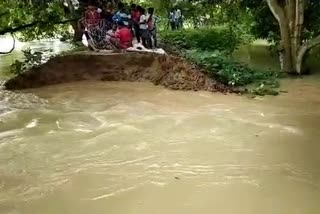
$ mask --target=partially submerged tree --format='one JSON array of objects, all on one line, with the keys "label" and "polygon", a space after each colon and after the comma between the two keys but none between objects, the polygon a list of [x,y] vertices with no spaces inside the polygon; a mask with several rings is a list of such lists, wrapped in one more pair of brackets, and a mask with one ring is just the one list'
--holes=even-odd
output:
[{"label": "partially submerged tree", "polygon": [[[265,1],[257,0],[243,0],[244,5],[252,10],[256,20],[255,33],[260,37],[272,39],[278,42],[280,58],[283,71],[288,73],[297,74],[305,73],[304,64],[306,56],[312,48],[320,44],[320,0],[263,0]],[[272,14],[274,18],[270,17]]]},{"label": "partially submerged tree", "polygon": [[80,14],[75,10],[72,0],[2,0],[0,3],[0,35],[10,34],[18,36],[21,39],[26,41],[36,39],[51,38],[62,32],[66,32],[71,23],[76,31],[76,21],[79,17]]}]

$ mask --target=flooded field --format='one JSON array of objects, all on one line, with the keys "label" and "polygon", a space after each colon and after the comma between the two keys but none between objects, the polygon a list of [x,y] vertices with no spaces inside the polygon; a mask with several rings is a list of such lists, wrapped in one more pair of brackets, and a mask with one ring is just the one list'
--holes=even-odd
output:
[{"label": "flooded field", "polygon": [[[319,142],[320,134],[320,78],[315,75],[300,79],[287,79],[282,81],[282,89],[288,92],[275,97],[270,96],[252,99],[242,96],[203,92],[185,92],[173,91],[145,83],[109,82],[81,82],[47,87],[19,92],[0,91],[0,213],[9,214],[98,214],[102,213],[115,214],[148,214],[152,213],[185,214],[201,213],[238,214],[302,213],[315,214],[320,213],[320,146]],[[2,61],[2,69],[9,66]]]}]

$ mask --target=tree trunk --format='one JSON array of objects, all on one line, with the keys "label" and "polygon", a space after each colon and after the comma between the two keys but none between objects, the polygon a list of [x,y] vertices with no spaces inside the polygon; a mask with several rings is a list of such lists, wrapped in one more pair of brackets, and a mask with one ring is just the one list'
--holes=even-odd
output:
[{"label": "tree trunk", "polygon": [[300,47],[297,54],[296,70],[298,74],[300,74],[304,73],[303,64],[305,60],[305,58],[308,52],[314,47],[320,45],[320,35],[318,35],[301,46]]},{"label": "tree trunk", "polygon": [[[283,65],[283,69],[285,72],[302,74],[304,70],[303,67],[305,57],[310,49],[315,46],[320,45],[320,35],[302,44],[302,36],[304,20],[304,16],[305,0],[287,0],[284,2],[279,0],[267,0],[268,5],[278,22],[280,27],[281,37],[281,42],[283,45]],[[282,2],[282,4],[278,3]]]},{"label": "tree trunk", "polygon": [[282,51],[283,57],[283,71],[289,73],[295,72],[294,71],[294,63],[292,55],[292,49],[290,35],[290,31],[287,20],[285,22],[280,25],[280,29],[282,41],[283,53]]},{"label": "tree trunk", "polygon": [[78,24],[78,21],[75,21],[70,23],[72,27],[74,32],[73,39],[74,41],[79,42],[77,41],[82,41],[83,32],[81,28]]},{"label": "tree trunk", "polygon": [[[289,73],[295,72],[295,68],[293,59],[292,55],[291,36],[291,32],[292,26],[290,29],[290,21],[288,18],[288,14],[290,9],[289,5],[286,5],[285,8],[281,7],[278,2],[277,0],[267,0],[268,5],[275,18],[276,18],[279,24],[280,28],[281,40],[280,44],[281,44],[282,63],[283,71]],[[292,11],[290,11],[291,15]],[[293,15],[290,16],[293,17]]]},{"label": "tree trunk", "polygon": [[298,51],[298,47],[301,46],[301,38],[303,26],[304,20],[304,0],[296,0],[296,5],[295,10],[296,14],[295,21],[295,28],[294,35],[295,43],[297,48],[296,51]]},{"label": "tree trunk", "polygon": [[[78,20],[76,21],[74,21],[70,23],[74,31],[74,35],[73,40],[76,41],[82,41],[82,37],[83,33],[81,29],[78,24]],[[72,2],[72,0],[66,0],[68,7],[69,10],[72,18],[78,17],[77,16],[76,11],[74,6]]]},{"label": "tree trunk", "polygon": [[300,74],[304,73],[305,69],[303,69],[305,59],[309,51],[314,47],[320,45],[320,35],[317,36],[310,40],[305,42],[302,45],[302,36],[304,20],[304,14],[305,0],[287,0],[281,4],[278,3],[281,1],[275,0],[266,0],[270,9],[277,20],[280,26],[281,38],[282,50],[281,54],[283,54],[282,59],[283,71],[290,73],[295,73]]},{"label": "tree trunk", "polygon": [[296,61],[296,56],[298,48],[299,47],[296,40],[297,29],[296,20],[298,14],[295,12],[297,12],[296,10],[298,3],[297,5],[298,0],[287,0],[287,3],[288,5],[285,11],[286,16],[288,20],[290,33],[291,53],[291,60],[293,65]]},{"label": "tree trunk", "polygon": [[76,14],[74,6],[72,2],[72,0],[66,0],[68,7],[69,10],[72,16],[75,16],[75,12]]}]

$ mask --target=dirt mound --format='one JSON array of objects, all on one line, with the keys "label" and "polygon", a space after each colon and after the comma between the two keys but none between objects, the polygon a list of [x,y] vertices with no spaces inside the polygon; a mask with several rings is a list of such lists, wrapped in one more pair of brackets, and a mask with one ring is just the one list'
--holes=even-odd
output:
[{"label": "dirt mound", "polygon": [[183,59],[178,57],[161,55],[132,53],[122,54],[90,54],[81,53],[64,56],[60,56],[53,58],[46,63],[30,70],[7,81],[5,84],[6,89],[15,90],[30,88],[34,88],[54,84],[86,80],[119,81],[150,81],[157,85],[162,85],[168,88],[178,90],[200,90],[211,91],[232,92],[232,89],[220,83],[209,77],[194,66]]}]

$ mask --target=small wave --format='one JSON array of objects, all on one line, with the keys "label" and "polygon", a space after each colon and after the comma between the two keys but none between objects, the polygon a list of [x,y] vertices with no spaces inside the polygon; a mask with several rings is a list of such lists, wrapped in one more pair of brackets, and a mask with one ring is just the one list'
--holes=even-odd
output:
[{"label": "small wave", "polygon": [[78,129],[74,129],[74,131],[78,132],[91,133],[94,131],[86,129],[76,128]]},{"label": "small wave", "polygon": [[15,113],[15,110],[11,108],[10,108],[0,105],[0,118],[8,115],[13,113],[14,111]]},{"label": "small wave", "polygon": [[27,127],[28,129],[36,127],[38,125],[38,121],[40,120],[36,119],[32,119],[31,122],[30,122],[26,125],[26,129]]},{"label": "small wave", "polygon": [[168,184],[164,182],[161,182],[151,181],[151,184],[153,184],[157,186],[164,186]]},{"label": "small wave", "polygon": [[90,200],[94,201],[103,199],[118,195],[119,194],[134,190],[135,189],[139,187],[140,186],[141,186],[141,184],[139,185],[132,186],[127,188],[123,188],[113,192],[102,195],[91,199]]},{"label": "small wave", "polygon": [[252,121],[245,119],[241,118],[237,118],[234,120],[241,122],[251,124],[253,124],[257,126],[265,127],[267,128],[280,130],[282,132],[287,132],[298,135],[302,135],[303,134],[302,130],[299,129],[295,127],[280,124],[272,123],[265,123]]},{"label": "small wave", "polygon": [[12,137],[17,135],[17,134],[22,132],[22,129],[13,129],[15,130],[4,131],[0,132],[0,139]]},{"label": "small wave", "polygon": [[24,109],[33,108],[46,107],[48,103],[48,101],[44,99],[42,99],[35,95],[31,93],[20,93],[3,90],[0,90],[0,101],[1,103],[3,108],[11,108]]},{"label": "small wave", "polygon": [[5,85],[4,87],[6,81],[1,81],[0,79],[0,90],[4,90],[5,89]]}]

